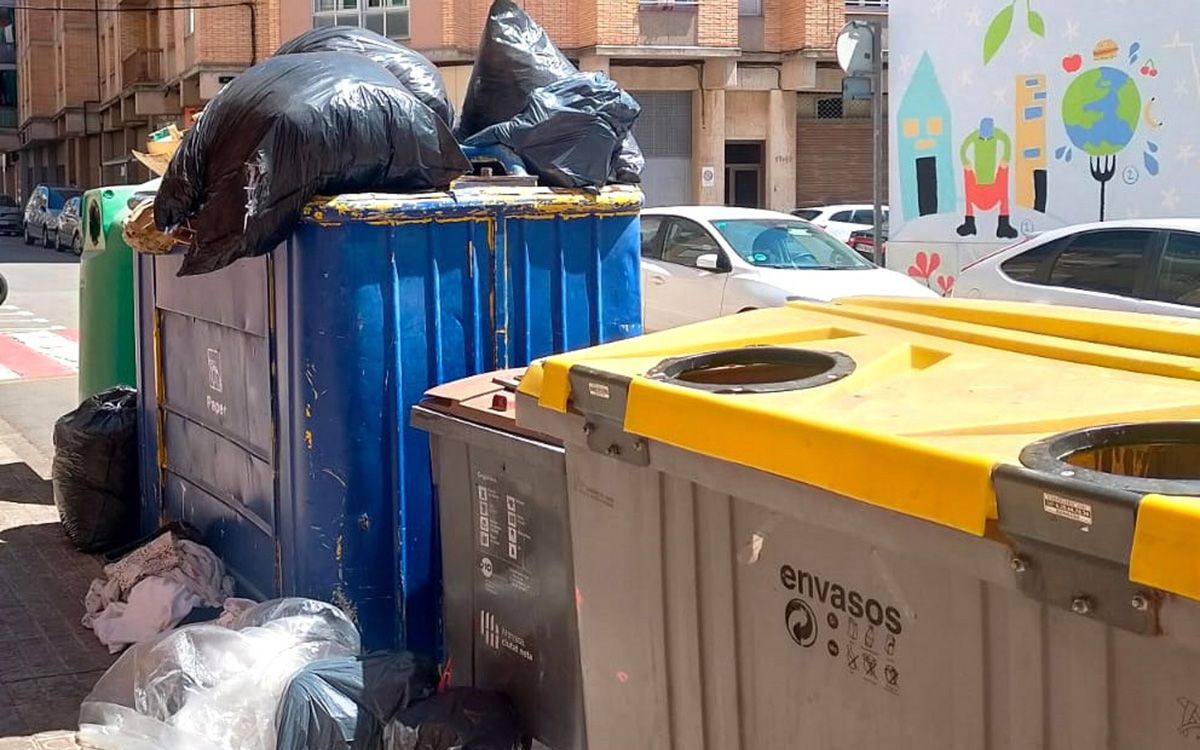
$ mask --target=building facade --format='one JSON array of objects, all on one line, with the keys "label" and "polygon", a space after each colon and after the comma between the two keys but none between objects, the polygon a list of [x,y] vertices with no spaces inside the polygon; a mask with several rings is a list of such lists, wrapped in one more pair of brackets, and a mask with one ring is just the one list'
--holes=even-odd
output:
[{"label": "building facade", "polygon": [[[150,174],[129,156],[132,148],[143,148],[148,133],[167,124],[185,121],[241,70],[272,53],[281,42],[280,0],[257,0],[239,4],[211,1],[175,4],[163,11],[151,0],[25,0],[15,11],[15,71],[17,84],[16,143],[4,145],[5,165],[14,165],[17,184],[5,190],[24,198],[37,183],[84,187],[148,180]],[[0,105],[0,142],[3,138],[3,109]],[[0,84],[3,76],[3,54],[0,50]]]},{"label": "building facade", "polygon": [[[836,36],[850,17],[886,19],[887,0],[522,0],[521,5],[544,26],[559,47],[583,69],[604,71],[639,99],[643,110],[635,131],[647,159],[644,184],[649,204],[724,203],[790,209],[801,203],[863,201],[871,198],[871,127],[868,102],[842,102],[842,74],[832,55]],[[285,19],[309,14],[305,26],[362,25],[406,42],[439,64],[452,95],[461,105],[490,0],[283,0]]]},{"label": "building facade", "polygon": [[[842,101],[842,75],[832,56],[836,35],[849,18],[886,18],[887,0],[521,0],[524,7],[582,69],[604,71],[639,99],[644,110],[635,130],[647,159],[644,181],[649,204],[724,203],[785,209],[808,203],[864,201],[871,199],[871,127],[868,102]],[[273,52],[279,44],[315,26],[352,25],[376,30],[422,51],[440,66],[451,94],[461,106],[490,0],[255,0],[247,4],[197,0],[193,9],[141,0],[26,0],[16,12],[14,67],[18,105],[12,143],[4,145],[4,102],[0,97],[0,148],[18,183],[10,192],[22,195],[41,182],[87,187],[141,181],[151,175],[129,155],[153,130],[173,122],[184,122],[240,71]],[[4,47],[0,43],[0,94],[4,75]]]}]

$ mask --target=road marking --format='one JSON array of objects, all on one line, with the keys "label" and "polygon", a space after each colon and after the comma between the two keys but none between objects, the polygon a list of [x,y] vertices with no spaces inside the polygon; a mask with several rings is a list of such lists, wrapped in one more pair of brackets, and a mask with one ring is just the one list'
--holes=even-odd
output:
[{"label": "road marking", "polygon": [[75,374],[77,368],[67,365],[52,357],[27,345],[10,335],[0,334],[0,365],[18,374],[20,379],[34,379],[60,377],[67,377]]},{"label": "road marking", "polygon": [[53,360],[59,364],[73,371],[78,371],[78,358],[79,354],[78,343],[67,338],[55,332],[42,330],[29,332],[8,334],[10,338],[14,339],[34,351]]},{"label": "road marking", "polygon": [[14,305],[0,305],[0,384],[26,380],[67,377],[77,374],[79,357],[78,332],[61,325],[50,325],[48,320]]}]

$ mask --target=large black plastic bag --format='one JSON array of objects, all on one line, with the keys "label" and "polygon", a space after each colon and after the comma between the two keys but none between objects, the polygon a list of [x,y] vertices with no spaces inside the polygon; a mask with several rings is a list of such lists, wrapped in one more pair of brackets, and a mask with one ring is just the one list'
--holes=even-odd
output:
[{"label": "large black plastic bag", "polygon": [[440,675],[434,660],[404,652],[379,654],[358,658],[327,659],[310,664],[293,677],[280,702],[276,717],[277,737],[276,750],[307,750],[312,747],[327,750],[383,750],[385,727],[390,720],[413,703],[427,699],[435,693]]},{"label": "large black plastic bag", "polygon": [[139,490],[137,416],[137,391],[121,386],[104,391],[86,400],[75,410],[59,418],[54,427],[55,456],[52,467],[53,495],[64,530],[75,547],[89,553],[104,552],[126,544],[138,535]]},{"label": "large black plastic bag", "polygon": [[456,688],[414,705],[401,713],[386,727],[385,750],[521,750],[530,746],[531,742],[522,730],[520,718],[508,697],[500,693],[469,688]]},{"label": "large black plastic bag", "polygon": [[264,255],[286,239],[313,195],[372,190],[411,191],[443,188],[471,168],[446,123],[412,95],[385,68],[363,56],[346,53],[303,53],[270,58],[241,74],[209,103],[194,129],[187,133],[159,187],[154,206],[156,226],[165,230],[188,222],[195,235],[178,275],[202,274],[223,268],[241,257]]},{"label": "large black plastic bag", "polygon": [[[488,127],[510,120],[525,109],[534,91],[579,72],[554,44],[543,28],[532,19],[512,0],[495,0],[490,9],[476,57],[457,130],[460,139],[465,140]],[[615,182],[638,183],[644,162],[640,149],[631,133],[626,135],[619,154],[614,155],[611,174]]]},{"label": "large black plastic bag", "polygon": [[454,124],[453,108],[446,91],[442,77],[436,66],[421,54],[370,30],[358,27],[333,26],[310,30],[282,45],[275,54],[280,55],[319,52],[343,52],[364,55],[387,68],[409,91],[450,125]]},{"label": "large black plastic bag", "polygon": [[543,184],[559,187],[600,187],[609,179],[613,157],[641,111],[637,102],[606,76],[599,73],[575,73],[533,91],[526,107],[513,118],[485,129],[466,140],[463,145],[473,147],[507,146],[521,157],[530,173],[537,175]]}]

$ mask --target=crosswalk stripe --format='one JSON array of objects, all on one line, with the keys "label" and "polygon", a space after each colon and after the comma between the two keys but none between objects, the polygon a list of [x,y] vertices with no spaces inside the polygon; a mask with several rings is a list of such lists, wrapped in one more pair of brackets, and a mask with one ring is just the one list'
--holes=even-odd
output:
[{"label": "crosswalk stripe", "polygon": [[62,377],[73,375],[77,368],[63,363],[56,359],[32,348],[13,336],[0,333],[0,364],[19,375],[24,379]]},{"label": "crosswalk stripe", "polygon": [[6,334],[36,352],[51,359],[73,371],[78,369],[78,344],[54,332],[42,330],[20,333]]}]

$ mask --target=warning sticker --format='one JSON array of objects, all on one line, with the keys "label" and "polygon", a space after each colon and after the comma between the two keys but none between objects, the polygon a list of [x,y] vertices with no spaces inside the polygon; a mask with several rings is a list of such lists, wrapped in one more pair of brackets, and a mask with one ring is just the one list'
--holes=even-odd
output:
[{"label": "warning sticker", "polygon": [[1043,496],[1043,508],[1046,513],[1090,526],[1093,522],[1092,506],[1086,503],[1074,500],[1046,492]]},{"label": "warning sticker", "polygon": [[476,476],[475,495],[478,510],[477,517],[478,549],[481,555],[480,571],[488,585],[503,583],[521,592],[533,593],[534,581],[526,567],[526,557],[530,540],[530,532],[525,501],[504,489],[494,477],[481,473]]}]

